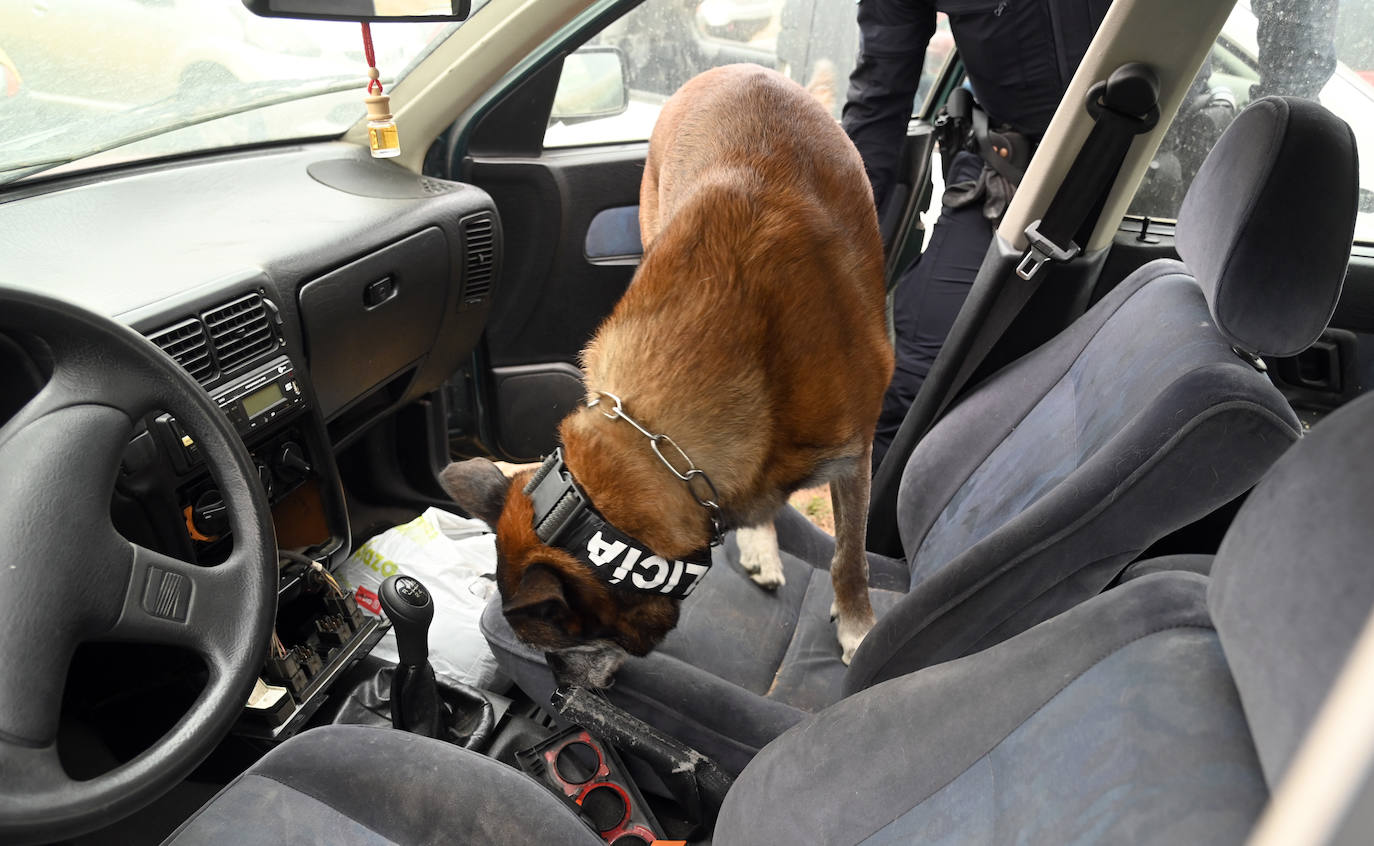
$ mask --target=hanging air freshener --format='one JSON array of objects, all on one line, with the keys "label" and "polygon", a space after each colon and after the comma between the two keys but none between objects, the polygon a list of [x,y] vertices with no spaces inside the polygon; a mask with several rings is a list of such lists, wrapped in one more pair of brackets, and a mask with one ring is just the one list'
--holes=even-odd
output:
[{"label": "hanging air freshener", "polygon": [[368,95],[365,99],[368,115],[367,127],[370,148],[372,156],[378,158],[394,157],[400,154],[399,137],[396,121],[390,112],[389,97],[383,93],[383,87],[379,79],[380,74],[376,66],[369,23],[363,21],[362,26],[365,54],[369,69]]}]

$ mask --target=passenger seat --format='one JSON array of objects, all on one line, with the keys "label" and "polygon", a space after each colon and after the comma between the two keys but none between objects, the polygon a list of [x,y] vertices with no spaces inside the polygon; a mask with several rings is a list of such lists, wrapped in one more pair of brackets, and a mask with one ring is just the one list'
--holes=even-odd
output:
[{"label": "passenger seat", "polygon": [[[776,594],[763,591],[743,574],[733,540],[716,552],[716,566],[682,608],[680,623],[656,652],[623,665],[609,694],[615,703],[738,771],[767,742],[803,717],[887,679],[984,650],[1099,594],[1152,543],[1244,494],[1300,435],[1299,420],[1260,366],[1260,355],[1293,356],[1318,338],[1333,311],[1343,283],[1356,217],[1358,168],[1354,136],[1342,121],[1312,101],[1269,97],[1247,107],[1221,139],[1189,190],[1176,231],[1181,261],[1157,260],[1139,268],[1063,333],[986,380],[946,415],[915,449],[904,472],[896,510],[906,558],[869,557],[878,622],[846,669],[829,616],[832,596],[828,567],[833,541],[792,513],[778,522],[787,582]],[[554,684],[542,657],[518,642],[493,602],[481,623],[503,670],[537,701],[546,702]]]}]

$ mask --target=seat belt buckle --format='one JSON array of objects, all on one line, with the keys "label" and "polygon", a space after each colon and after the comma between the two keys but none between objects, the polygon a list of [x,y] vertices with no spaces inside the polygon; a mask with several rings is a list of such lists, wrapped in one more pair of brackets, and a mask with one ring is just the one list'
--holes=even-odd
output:
[{"label": "seat belt buckle", "polygon": [[1027,226],[1024,233],[1029,243],[1029,247],[1016,268],[1017,275],[1024,280],[1031,280],[1044,264],[1050,261],[1061,262],[1070,260],[1080,252],[1079,246],[1071,240],[1063,249],[1038,231],[1042,221],[1037,219]]}]

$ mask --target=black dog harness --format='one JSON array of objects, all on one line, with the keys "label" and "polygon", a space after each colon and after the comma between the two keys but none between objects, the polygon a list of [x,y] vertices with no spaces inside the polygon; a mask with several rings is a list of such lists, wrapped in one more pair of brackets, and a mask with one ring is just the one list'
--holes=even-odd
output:
[{"label": "black dog harness", "polygon": [[669,561],[655,554],[642,543],[614,527],[594,507],[565,464],[560,446],[549,456],[524,489],[524,493],[531,498],[534,509],[533,527],[541,542],[562,549],[589,566],[599,579],[613,586],[680,599],[689,596],[702,576],[706,574],[711,564],[710,547],[703,548],[680,560]]}]

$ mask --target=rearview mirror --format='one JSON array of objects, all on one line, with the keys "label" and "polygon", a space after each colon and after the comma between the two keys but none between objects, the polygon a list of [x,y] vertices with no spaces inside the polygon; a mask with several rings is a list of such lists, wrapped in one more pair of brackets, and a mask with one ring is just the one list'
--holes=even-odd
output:
[{"label": "rearview mirror", "polygon": [[610,46],[586,46],[566,56],[555,95],[550,121],[569,123],[615,116],[625,112],[628,107],[629,97],[624,55],[618,48]]},{"label": "rearview mirror", "polygon": [[471,0],[242,0],[245,7],[258,16],[327,20],[382,22],[403,21],[465,21],[470,13]]}]

